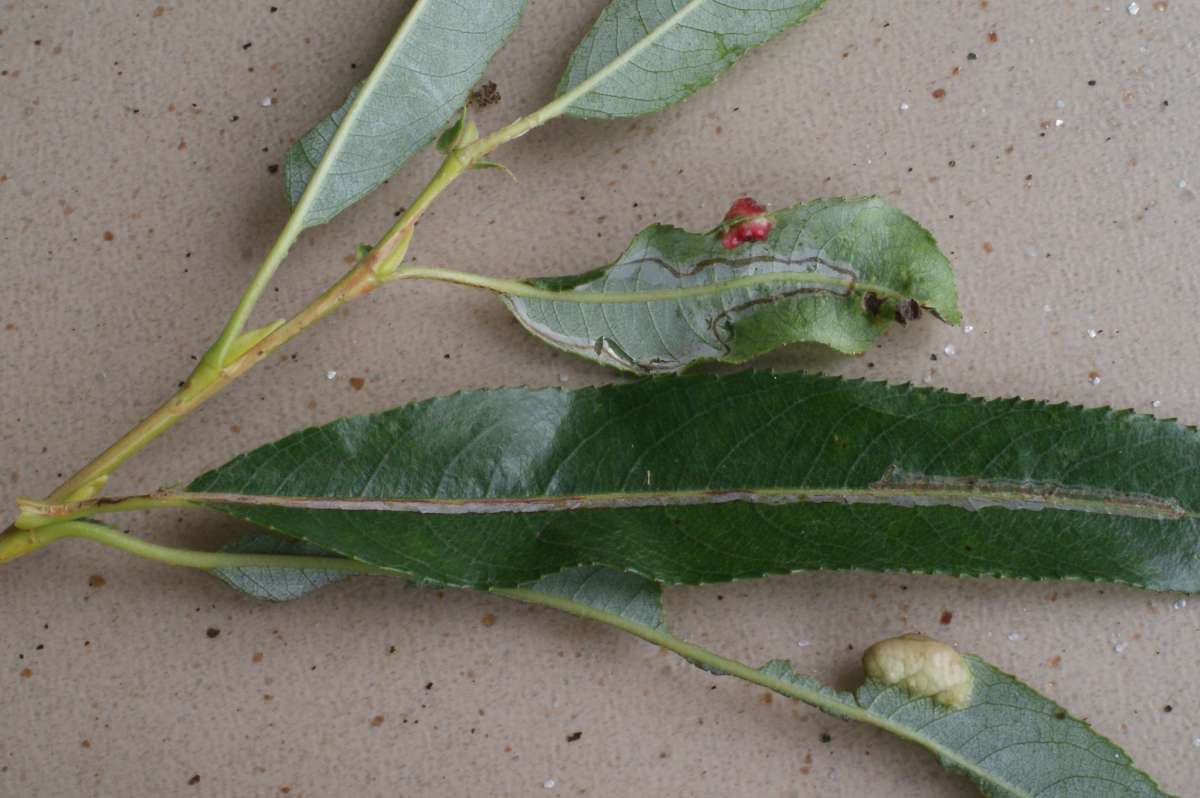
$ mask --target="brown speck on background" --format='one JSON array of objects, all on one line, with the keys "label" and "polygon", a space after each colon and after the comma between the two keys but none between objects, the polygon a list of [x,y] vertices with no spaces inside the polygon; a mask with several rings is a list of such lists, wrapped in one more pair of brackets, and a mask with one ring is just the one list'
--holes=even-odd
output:
[{"label": "brown speck on background", "polygon": [[209,627],[206,631],[206,636],[211,639],[218,637],[221,633],[221,631],[214,627]]},{"label": "brown speck on background", "polygon": [[1154,10],[1158,12],[1166,12],[1168,9],[1168,4],[1167,0],[1159,0],[1159,2],[1155,2],[1153,6]]},{"label": "brown speck on background", "polygon": [[166,10],[164,6],[160,5],[153,9],[152,13],[152,17],[160,17],[164,15]]},{"label": "brown speck on background", "polygon": [[16,323],[8,323],[4,326],[6,331],[15,331],[18,329]]},{"label": "brown speck on background", "polygon": [[255,652],[250,661],[255,664],[262,663],[264,656],[263,652]]},{"label": "brown speck on background", "polygon": [[195,774],[187,781],[188,785],[193,786],[199,784],[201,780],[200,774]]},{"label": "brown speck on background", "polygon": [[348,380],[350,387],[355,391],[361,391],[365,385],[365,380],[360,377],[352,377]]},{"label": "brown speck on background", "polygon": [[939,624],[944,625],[948,625],[952,622],[953,616],[952,612],[948,610],[943,610],[940,616],[939,620]]},{"label": "brown speck on background", "polygon": [[989,32],[987,35],[987,41],[994,44],[998,42],[998,34],[995,32]]},{"label": "brown speck on background", "polygon": [[931,96],[937,100],[941,100],[945,98],[946,93],[944,88],[938,88],[933,91]]},{"label": "brown speck on background", "polygon": [[92,588],[98,588],[103,587],[106,583],[106,579],[101,575],[97,574],[93,574],[88,579],[88,585]]},{"label": "brown speck on background", "polygon": [[382,725],[385,719],[384,715],[380,714],[373,717],[370,721],[370,725],[373,727],[378,727]]},{"label": "brown speck on background", "polygon": [[984,241],[981,245],[981,250],[986,254],[990,254],[994,251],[993,246],[990,242]]},{"label": "brown speck on background", "polygon": [[280,168],[278,164],[271,164],[267,166],[267,171],[271,174],[276,174]]},{"label": "brown speck on background", "polygon": [[110,231],[104,231],[104,232],[102,237],[104,241],[114,241],[114,234]]},{"label": "brown speck on background", "polygon": [[499,103],[502,98],[497,88],[497,84],[493,81],[488,81],[471,92],[468,101],[468,105],[477,109],[481,109]]},{"label": "brown speck on background", "polygon": [[481,620],[481,624],[487,627],[493,626],[496,622],[496,616],[490,612],[483,614]]},{"label": "brown speck on background", "polygon": [[19,674],[21,678],[25,678],[26,679],[31,678],[33,672],[30,668],[26,667],[26,668],[22,669]]},{"label": "brown speck on background", "polygon": [[576,731],[566,736],[566,742],[571,743],[580,740],[582,736],[582,731]]},{"label": "brown speck on background", "polygon": [[81,747],[85,749],[90,749],[92,746],[90,739],[84,739],[81,743]]},{"label": "brown speck on background", "polygon": [[230,431],[235,434],[239,434],[241,431],[241,426],[235,424],[230,426]]},{"label": "brown speck on background", "polygon": [[187,144],[185,140],[181,139],[181,140],[177,148],[179,151],[183,151],[187,150]]},{"label": "brown speck on background", "polygon": [[762,705],[771,705],[773,702],[773,694],[770,692],[765,692],[760,695],[759,702]]}]

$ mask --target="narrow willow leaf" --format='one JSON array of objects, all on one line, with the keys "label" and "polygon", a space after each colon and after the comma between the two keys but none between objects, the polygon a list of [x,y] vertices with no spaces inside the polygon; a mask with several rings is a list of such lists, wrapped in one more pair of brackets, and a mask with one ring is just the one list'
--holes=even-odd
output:
[{"label": "narrow willow leaf", "polygon": [[[910,683],[890,683],[869,677],[855,693],[836,691],[813,677],[797,673],[786,660],[773,660],[756,672],[687,644],[667,631],[658,584],[637,576],[600,569],[583,569],[545,578],[514,597],[539,603],[538,592],[552,598],[547,603],[560,609],[611,624],[684,655],[691,652],[695,666],[722,675],[721,667],[792,698],[799,698],[838,717],[869,723],[928,749],[945,768],[969,777],[990,798],[1167,798],[1147,775],[1136,769],[1123,751],[1047,698],[975,656],[962,656],[944,644],[914,635],[898,638],[873,646],[866,656],[886,645],[893,656],[908,654],[913,646],[935,649],[941,658],[931,672],[934,681],[925,694],[913,693]],[[929,695],[949,673],[965,687],[950,704]],[[921,677],[926,663],[907,655],[900,663],[904,675]]]},{"label": "narrow willow leaf", "polygon": [[559,87],[559,96],[571,99],[566,114],[587,118],[631,117],[660,110],[684,99],[712,82],[745,52],[806,18],[823,4],[824,0],[614,0],[604,11],[573,54]]},{"label": "narrow willow leaf", "polygon": [[773,212],[774,225],[767,239],[728,250],[721,245],[721,232],[692,233],[667,225],[654,225],[640,232],[626,251],[613,265],[578,276],[529,280],[533,295],[500,294],[505,304],[527,330],[552,345],[600,363],[639,374],[678,372],[701,361],[742,362],[791,342],[819,342],[853,355],[864,352],[896,317],[904,321],[924,307],[951,324],[960,321],[953,271],[928,231],[900,211],[875,198],[819,200]]},{"label": "narrow willow leaf", "polygon": [[[217,568],[212,573],[236,589],[253,597],[274,601],[290,601],[348,577],[350,573],[318,568],[262,567]],[[313,544],[256,533],[241,536],[220,550],[229,553],[323,557],[327,553]]]},{"label": "narrow willow leaf", "polygon": [[527,0],[492,0],[464,3],[457,0],[417,0],[368,79],[353,90],[342,106],[294,143],[285,160],[285,186],[290,204],[303,214],[304,228],[323,224],[382,184],[413,154],[430,143],[459,109],[489,62],[518,22]]},{"label": "narrow willow leaf", "polygon": [[189,499],[368,564],[447,584],[484,588],[524,584],[570,567],[598,565],[633,571],[666,583],[715,582],[809,569],[856,569],[1116,581],[1158,590],[1200,591],[1199,483],[1200,435],[1193,429],[1129,413],[1011,399],[987,401],[942,391],[802,374],[750,372],[728,377],[667,377],[579,391],[514,389],[468,392],[302,431],[235,459],[191,483]]}]

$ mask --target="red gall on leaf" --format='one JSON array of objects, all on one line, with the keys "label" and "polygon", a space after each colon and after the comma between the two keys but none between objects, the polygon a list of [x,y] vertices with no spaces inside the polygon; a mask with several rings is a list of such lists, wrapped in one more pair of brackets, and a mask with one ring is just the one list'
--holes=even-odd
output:
[{"label": "red gall on leaf", "polygon": [[773,220],[766,216],[766,207],[749,197],[742,197],[733,202],[723,221],[727,222],[740,219],[741,221],[723,232],[721,243],[724,248],[733,249],[748,241],[758,241],[765,240],[773,227]]}]

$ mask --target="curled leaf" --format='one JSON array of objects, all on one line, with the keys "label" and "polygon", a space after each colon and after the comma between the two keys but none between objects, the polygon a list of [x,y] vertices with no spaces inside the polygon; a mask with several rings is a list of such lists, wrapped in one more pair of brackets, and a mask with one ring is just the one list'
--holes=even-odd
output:
[{"label": "curled leaf", "polygon": [[[929,233],[911,218],[876,198],[819,200],[744,220],[742,212],[714,232],[694,233],[658,223],[642,231],[614,264],[581,275],[527,280],[524,288],[500,294],[507,307],[528,331],[554,346],[608,366],[640,374],[676,373],[703,361],[739,363],[792,342],[818,342],[851,355],[864,352],[895,319],[905,323],[925,309],[951,324],[960,319],[952,269]],[[730,234],[766,218],[772,223],[738,239],[730,250]]]}]

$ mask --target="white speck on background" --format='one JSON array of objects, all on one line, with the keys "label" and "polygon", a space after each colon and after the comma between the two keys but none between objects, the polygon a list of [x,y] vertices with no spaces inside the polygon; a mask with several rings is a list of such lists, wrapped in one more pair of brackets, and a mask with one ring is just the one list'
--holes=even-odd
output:
[{"label": "white speck on background", "polygon": [[952,356],[956,354],[956,347],[952,344],[948,344],[943,347],[943,351],[946,356]]},{"label": "white speck on background", "polygon": [[263,107],[270,107],[273,103],[273,99],[271,96],[267,96],[260,101],[260,105]]},{"label": "white speck on background", "polygon": [[1155,408],[1159,408],[1162,404],[1161,400],[1154,399],[1151,403],[1151,407]]},{"label": "white speck on background", "polygon": [[1098,375],[1093,375],[1088,378],[1089,383],[1093,385],[1097,385],[1101,383],[1101,377]]},{"label": "white speck on background", "polygon": [[556,785],[556,780],[551,778],[552,779],[546,779],[543,783],[543,787],[547,789],[553,789]]},{"label": "white speck on background", "polygon": [[1022,637],[1019,633],[1015,632],[1011,632],[1007,635],[1007,639],[1011,642],[1016,642],[1021,641]]},{"label": "white speck on background", "polygon": [[902,102],[899,106],[899,110],[902,112],[909,110],[910,105],[906,102]]},{"label": "white speck on background", "polygon": [[1063,127],[1065,124],[1065,120],[1061,119],[1056,119],[1055,122],[1055,126],[1058,127]]},{"label": "white speck on background", "polygon": [[974,329],[973,325],[967,324],[963,326],[963,331],[966,335],[972,333]]},{"label": "white speck on background", "polygon": [[1039,250],[1031,247],[1026,249],[1025,253],[1027,257],[1034,258],[1038,258],[1040,254]]},{"label": "white speck on background", "polygon": [[797,647],[804,648],[810,646],[810,641],[806,640],[801,640],[797,642]]},{"label": "white speck on background", "polygon": [[1055,108],[1062,109],[1066,107],[1066,101],[1060,99],[1055,102]]},{"label": "white speck on background", "polygon": [[1140,5],[1136,2],[1130,2],[1127,7],[1127,12],[1131,15],[1137,15],[1140,10]]},{"label": "white speck on background", "polygon": [[325,376],[329,380],[335,380],[337,376],[337,372],[333,370],[327,372]]},{"label": "white speck on background", "polygon": [[1128,646],[1128,642],[1121,642],[1113,645],[1113,651],[1118,654],[1122,654],[1126,650]]},{"label": "white speck on background", "polygon": [[1177,184],[1178,189],[1186,189],[1188,185],[1187,181],[1184,179],[1180,179]]},{"label": "white speck on background", "polygon": [[559,381],[564,384],[569,382],[569,376],[565,374],[559,374]]},{"label": "white speck on background", "polygon": [[1097,337],[1098,333],[1096,329],[1088,329],[1087,332],[1088,337],[1093,339]]},{"label": "white speck on background", "polygon": [[1181,610],[1186,608],[1187,604],[1186,598],[1181,598],[1176,601],[1172,604],[1173,609],[1177,610]]},{"label": "white speck on background", "polygon": [[1195,736],[1197,737],[1193,737],[1192,742],[1193,747],[1200,748],[1200,736]]}]

